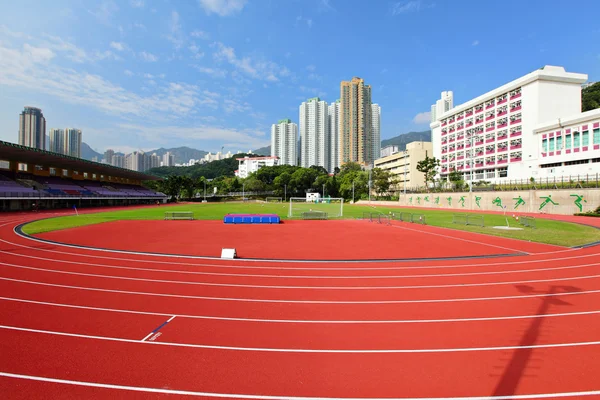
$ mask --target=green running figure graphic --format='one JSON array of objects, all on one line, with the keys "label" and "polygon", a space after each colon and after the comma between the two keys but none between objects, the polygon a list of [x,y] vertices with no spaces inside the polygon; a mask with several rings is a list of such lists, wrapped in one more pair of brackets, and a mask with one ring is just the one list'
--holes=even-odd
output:
[{"label": "green running figure graphic", "polygon": [[438,195],[435,199],[434,203],[437,204],[439,204],[440,198]]},{"label": "green running figure graphic", "polygon": [[516,209],[521,205],[525,205],[526,203],[522,198],[521,196],[516,197],[518,198],[513,198],[513,200],[517,200],[515,204],[514,209]]},{"label": "green running figure graphic", "polygon": [[447,199],[448,201],[448,205],[451,206],[452,204],[452,197],[448,197]]},{"label": "green running figure graphic", "polygon": [[465,196],[461,196],[459,200],[459,203],[461,203],[461,205],[464,209],[465,205]]},{"label": "green running figure graphic", "polygon": [[419,204],[420,206],[421,202],[421,198],[419,195],[417,198],[417,204]]},{"label": "green running figure graphic", "polygon": [[541,211],[547,204],[552,203],[553,205],[557,205],[560,204],[555,202],[551,199],[551,195],[546,196],[548,197],[540,197],[540,199],[546,199],[540,204],[539,211]]},{"label": "green running figure graphic", "polygon": [[425,196],[424,199],[425,202],[430,202],[429,197],[430,196]]},{"label": "green running figure graphic", "polygon": [[572,194],[571,197],[576,197],[576,199],[574,202],[574,204],[578,207],[580,212],[582,212],[583,206],[581,202],[583,200],[586,204],[587,202],[587,200],[585,200],[583,195]]},{"label": "green running figure graphic", "polygon": [[412,204],[413,202],[413,197],[410,197],[409,199],[409,203]]},{"label": "green running figure graphic", "polygon": [[479,208],[481,208],[480,204],[480,200],[483,198],[479,196],[475,196],[475,200],[476,204],[478,207]]},{"label": "green running figure graphic", "polygon": [[503,208],[502,201],[500,197],[495,197],[497,198],[492,201],[492,204],[497,206],[501,208]]}]

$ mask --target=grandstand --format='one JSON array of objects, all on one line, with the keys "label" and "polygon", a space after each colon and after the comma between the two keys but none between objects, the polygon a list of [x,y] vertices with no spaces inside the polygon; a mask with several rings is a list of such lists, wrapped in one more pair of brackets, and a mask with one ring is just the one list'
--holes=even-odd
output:
[{"label": "grandstand", "polygon": [[0,211],[28,210],[34,208],[50,209],[71,207],[75,205],[79,207],[144,204],[166,201],[166,195],[156,192],[142,186],[142,181],[161,179],[151,175],[59,154],[0,141]]}]

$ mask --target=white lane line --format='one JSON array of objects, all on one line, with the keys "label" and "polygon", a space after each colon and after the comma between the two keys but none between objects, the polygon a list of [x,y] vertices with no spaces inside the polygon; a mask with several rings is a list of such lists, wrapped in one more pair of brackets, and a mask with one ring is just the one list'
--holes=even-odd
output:
[{"label": "white lane line", "polygon": [[557,348],[596,346],[600,345],[600,341],[543,344],[520,346],[471,347],[459,348],[409,349],[309,349],[287,348],[269,348],[225,346],[196,344],[167,342],[148,341],[142,342],[138,340],[110,337],[98,336],[52,331],[11,326],[4,325],[0,325],[0,329],[43,334],[66,337],[71,337],[114,342],[131,343],[141,345],[153,345],[171,347],[194,348],[203,349],[233,351],[263,352],[280,353],[314,353],[337,354],[374,354],[425,353],[445,353],[468,352],[500,351],[526,349]]},{"label": "white lane line", "polygon": [[132,386],[61,379],[4,372],[0,372],[0,376],[11,378],[37,381],[69,385],[138,392],[208,397],[215,398],[237,398],[259,400],[520,400],[593,396],[600,395],[600,390],[597,391],[550,393],[519,395],[460,397],[444,397],[394,398],[390,397],[384,398],[368,398],[316,397],[280,396],[227,393],[205,392]]},{"label": "white lane line", "polygon": [[[436,319],[381,320],[313,320],[281,319],[246,318],[238,317],[226,317],[202,315],[176,314],[181,318],[224,321],[251,322],[270,323],[335,324],[405,324],[438,323],[449,323],[494,321],[562,317],[590,315],[595,315],[600,314],[600,310],[585,311],[536,315],[521,315],[511,316],[489,317],[456,318]],[[23,299],[4,297],[0,297],[0,300],[48,306],[97,311],[140,315],[167,316],[174,315],[171,313],[166,313],[97,307],[38,301]],[[167,323],[173,320],[176,316],[172,316]],[[152,331],[144,340],[156,331]]]},{"label": "white lane line", "polygon": [[259,274],[227,273],[195,271],[132,267],[124,266],[61,260],[56,259],[11,253],[0,250],[0,253],[8,254],[18,258],[28,258],[43,261],[47,261],[59,263],[114,269],[149,272],[179,273],[181,274],[214,276],[237,277],[265,278],[278,279],[392,279],[440,277],[474,276],[489,275],[512,274],[535,272],[541,272],[581,268],[596,266],[600,265],[600,263],[596,263],[575,265],[544,268],[539,268],[512,270],[476,272],[436,274],[391,275],[353,275],[349,276],[321,275],[275,275]]},{"label": "white lane line", "polygon": [[273,289],[332,290],[379,290],[402,289],[419,289],[442,288],[465,287],[474,287],[507,285],[529,283],[554,282],[569,281],[599,278],[600,274],[570,277],[515,281],[486,282],[482,283],[466,283],[433,285],[395,286],[295,286],[273,285],[257,285],[207,282],[196,282],[172,280],[166,280],[139,278],[128,277],[65,271],[58,270],[32,267],[0,262],[1,265],[12,268],[40,271],[58,274],[82,276],[107,279],[146,282],[176,284],[196,286],[225,287],[250,288]]},{"label": "white lane line", "polygon": [[141,341],[143,342],[145,341],[153,335],[154,335],[155,332],[150,332],[149,334],[144,337]]},{"label": "white lane line", "polygon": [[529,298],[539,298],[600,293],[600,290],[592,290],[573,292],[550,293],[510,296],[481,297],[469,298],[430,299],[414,300],[366,300],[362,301],[358,300],[295,300],[273,299],[260,299],[204,296],[186,295],[163,293],[130,291],[66,285],[1,277],[0,280],[36,285],[87,291],[92,291],[133,295],[175,298],[220,301],[271,303],[318,304],[401,304],[424,303],[446,303],[461,302],[482,301],[513,300]]},{"label": "white lane line", "polygon": [[[336,271],[345,270],[389,270],[447,268],[479,267],[488,266],[504,266],[508,264],[515,265],[535,263],[544,263],[550,259],[515,261],[511,260],[509,261],[492,263],[452,264],[445,265],[382,267],[371,266],[367,267],[284,267],[253,266],[229,264],[196,263],[182,262],[173,260],[169,261],[155,260],[147,260],[131,258],[100,256],[101,255],[86,254],[38,248],[24,245],[0,239],[0,241],[15,246],[34,251],[47,252],[77,257],[125,261],[155,264],[180,265],[202,267],[224,268],[231,269],[288,270],[332,270]],[[570,257],[552,258],[549,260],[556,261],[575,260],[590,257],[596,257],[599,253],[594,253],[590,254],[582,254]],[[580,252],[584,249],[572,249]],[[424,261],[414,260],[418,263],[422,263]],[[89,251],[94,251],[94,248],[88,248]],[[27,237],[23,237],[24,239],[33,240]],[[320,264],[318,261],[311,264]],[[153,254],[145,254],[150,257]],[[249,262],[256,260],[244,260]],[[403,261],[402,265],[407,264]]]},{"label": "white lane line", "polygon": [[519,250],[507,247],[496,245],[491,244],[463,238],[456,237],[444,234],[426,231],[410,228],[400,225],[392,225],[393,228],[396,228],[428,235],[438,236],[443,238],[461,241],[469,243],[472,243],[485,246],[507,250],[518,253],[523,253],[527,255],[536,254],[534,253],[530,253],[524,250]]}]

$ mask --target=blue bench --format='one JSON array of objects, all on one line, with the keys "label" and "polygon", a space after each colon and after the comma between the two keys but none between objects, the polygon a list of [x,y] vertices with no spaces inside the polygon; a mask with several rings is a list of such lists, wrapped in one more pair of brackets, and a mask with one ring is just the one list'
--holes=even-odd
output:
[{"label": "blue bench", "polygon": [[226,224],[280,224],[280,217],[275,214],[258,214],[254,215],[246,214],[229,214],[224,217],[223,222]]}]

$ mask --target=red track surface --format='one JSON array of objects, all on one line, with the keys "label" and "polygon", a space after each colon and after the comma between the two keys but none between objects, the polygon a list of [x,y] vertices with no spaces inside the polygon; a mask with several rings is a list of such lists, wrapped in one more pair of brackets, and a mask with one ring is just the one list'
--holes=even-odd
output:
[{"label": "red track surface", "polygon": [[[371,259],[479,255],[477,259],[358,263],[322,262],[228,261],[111,252],[54,245],[16,236],[12,228],[32,215],[0,216],[0,391],[4,398],[155,398],[188,395],[291,399],[299,397],[338,398],[442,398],[541,395],[528,398],[550,398],[569,392],[573,398],[600,396],[600,259],[598,248],[566,249],[435,228],[404,224],[388,227],[358,221],[344,222],[285,223],[279,226],[245,226],[223,227],[223,223],[168,222],[168,232],[161,223],[110,223],[43,235],[55,240],[116,249],[216,256],[221,247],[237,247],[239,256],[256,258]],[[485,258],[491,254],[530,253],[502,258]],[[361,232],[356,242],[348,232]],[[348,241],[342,249],[334,238]]]}]

